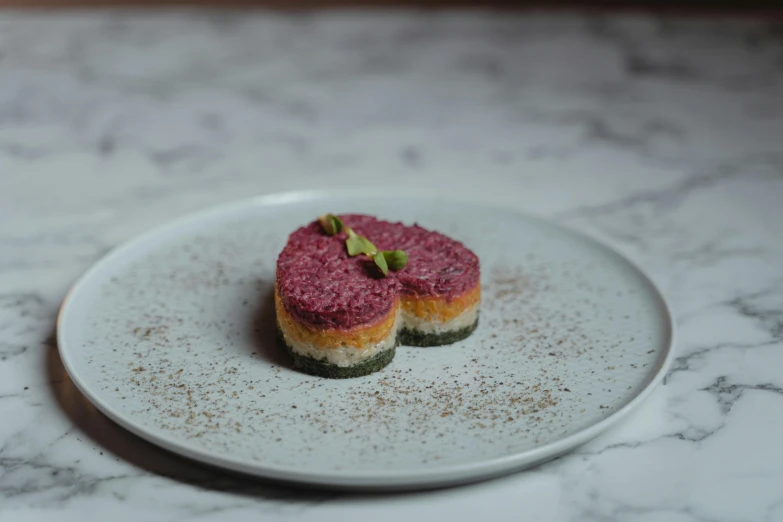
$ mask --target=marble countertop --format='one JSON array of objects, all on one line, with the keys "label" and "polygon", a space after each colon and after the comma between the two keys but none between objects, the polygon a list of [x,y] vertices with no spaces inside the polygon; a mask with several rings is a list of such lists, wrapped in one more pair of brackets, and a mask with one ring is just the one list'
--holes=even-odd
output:
[{"label": "marble countertop", "polygon": [[[295,520],[299,521],[500,520],[635,522],[754,522],[783,520],[783,192],[783,36],[779,26],[751,21],[552,15],[351,12],[310,14],[79,11],[72,14],[0,13],[0,521],[138,521]],[[235,198],[292,189],[403,184],[523,209],[598,235],[648,269],[674,307],[679,330],[676,360],[665,382],[639,411],[617,428],[560,460],[509,477],[460,488],[411,494],[365,495],[300,491],[238,478],[191,464],[130,436],[96,412],[77,391],[63,369],[54,344],[55,316],[68,287],[94,262],[117,244],[176,216]]]}]

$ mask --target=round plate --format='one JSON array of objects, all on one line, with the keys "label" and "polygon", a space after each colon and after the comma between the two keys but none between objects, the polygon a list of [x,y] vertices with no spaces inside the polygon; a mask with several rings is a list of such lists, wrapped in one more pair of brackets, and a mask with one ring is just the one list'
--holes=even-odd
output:
[{"label": "round plate", "polygon": [[[97,263],[73,288],[62,307],[57,331],[62,361],[76,385],[97,408],[126,429],[166,449],[201,462],[267,478],[340,488],[387,489],[450,485],[499,475],[553,458],[591,439],[638,405],[662,377],[671,357],[673,323],[665,302],[650,280],[625,258],[593,240],[559,226],[511,211],[467,203],[368,192],[288,193],[247,200],[199,213],[158,229],[124,245]],[[330,380],[295,372],[275,343],[275,322],[272,295],[277,255],[290,232],[326,212],[359,212],[436,229],[464,242],[481,257],[483,290],[480,326],[469,339],[449,346],[424,348],[400,347],[393,362],[380,373],[358,379]]]}]

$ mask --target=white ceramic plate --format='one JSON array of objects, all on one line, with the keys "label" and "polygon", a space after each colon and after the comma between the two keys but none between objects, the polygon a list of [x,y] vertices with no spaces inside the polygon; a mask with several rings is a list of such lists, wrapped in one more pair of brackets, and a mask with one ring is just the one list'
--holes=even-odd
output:
[{"label": "white ceramic plate", "polygon": [[[575,232],[512,211],[432,199],[353,192],[349,193],[289,193],[247,200],[199,213],[148,233],[108,254],[81,279],[66,299],[59,318],[58,341],[63,363],[76,385],[102,412],[130,431],[166,449],[201,462],[267,478],[340,488],[394,489],[463,483],[515,471],[565,453],[597,435],[637,406],[663,376],[670,360],[674,326],[664,300],[649,279],[634,265],[610,249]],[[276,258],[290,231],[326,212],[362,212],[437,229],[464,242],[480,256],[482,267],[483,298],[480,327],[469,339],[451,346],[426,348],[401,347],[388,368],[360,379],[332,380],[309,376],[293,370],[275,344],[272,292]]]}]

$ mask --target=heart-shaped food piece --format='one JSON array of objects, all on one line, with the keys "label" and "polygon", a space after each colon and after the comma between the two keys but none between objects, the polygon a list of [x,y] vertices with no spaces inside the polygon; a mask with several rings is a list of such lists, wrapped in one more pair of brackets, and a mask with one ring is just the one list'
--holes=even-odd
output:
[{"label": "heart-shaped food piece", "polygon": [[[416,225],[411,226],[379,220],[370,216],[354,214],[339,216],[345,229],[330,236],[317,220],[295,231],[278,258],[275,291],[275,305],[279,335],[296,367],[307,373],[332,378],[358,377],[380,370],[391,362],[397,345],[433,346],[453,343],[470,335],[477,326],[481,291],[478,257],[461,243],[442,234]],[[408,261],[404,268],[383,275],[369,255],[349,256],[346,247],[347,232],[351,231],[367,239],[380,251],[402,250],[407,253]]]}]

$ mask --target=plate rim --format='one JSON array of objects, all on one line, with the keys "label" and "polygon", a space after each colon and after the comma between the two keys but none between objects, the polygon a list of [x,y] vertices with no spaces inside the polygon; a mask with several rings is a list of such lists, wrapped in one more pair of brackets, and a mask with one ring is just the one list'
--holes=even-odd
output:
[{"label": "plate rim", "polygon": [[[490,204],[482,200],[438,197],[426,192],[407,194],[395,188],[385,189],[334,189],[279,192],[235,200],[192,211],[158,225],[119,244],[93,263],[68,290],[58,312],[56,327],[57,346],[61,361],[73,384],[99,411],[124,429],[153,444],[183,457],[216,467],[257,477],[296,484],[339,489],[387,491],[426,487],[433,488],[468,483],[511,473],[560,456],[586,443],[619,422],[643,403],[664,378],[673,360],[676,335],[676,326],[671,307],[654,279],[636,261],[594,235],[555,221],[534,215],[514,207]],[[194,221],[205,220],[237,209],[283,205],[345,196],[394,197],[422,200],[437,200],[515,214],[532,223],[558,229],[572,236],[580,237],[610,253],[624,262],[638,274],[649,289],[666,324],[668,339],[663,342],[662,357],[658,357],[658,366],[647,374],[648,382],[631,400],[609,416],[572,434],[534,448],[472,463],[451,465],[433,470],[406,470],[361,472],[342,470],[325,473],[311,473],[298,468],[253,463],[218,455],[205,449],[192,445],[186,440],[161,434],[158,430],[144,426],[115,410],[101,398],[102,393],[91,390],[89,384],[82,381],[68,352],[65,336],[70,306],[94,275],[114,260],[159,235],[169,233]]]}]

